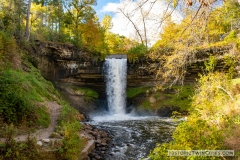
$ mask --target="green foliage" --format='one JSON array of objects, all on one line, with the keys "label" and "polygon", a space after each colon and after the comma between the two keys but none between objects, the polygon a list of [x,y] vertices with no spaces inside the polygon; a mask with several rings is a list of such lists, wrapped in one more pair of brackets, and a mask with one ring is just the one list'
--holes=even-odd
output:
[{"label": "green foliage", "polygon": [[135,88],[127,88],[127,98],[132,98],[138,95],[146,92],[149,88],[150,87],[139,87]]},{"label": "green foliage", "polygon": [[58,120],[60,125],[63,121],[63,123],[68,123],[66,122],[70,123],[71,121],[71,123],[76,121],[77,116],[79,115],[79,112],[75,109],[70,106],[69,105],[67,102],[61,100],[60,103],[60,104],[62,107],[61,114]]},{"label": "green foliage", "polygon": [[160,144],[151,152],[150,157],[151,159],[156,160],[163,159],[161,160],[170,159],[191,159],[195,160],[206,159],[222,159],[219,157],[196,157],[192,156],[186,157],[169,157],[168,154],[168,150],[218,150],[225,149],[222,147],[223,143],[223,137],[221,132],[214,126],[210,126],[207,122],[207,121],[192,117],[192,119],[188,119],[188,121],[186,122],[182,122],[176,129],[173,134],[173,137],[174,141],[166,144]]},{"label": "green foliage", "polygon": [[229,67],[227,74],[229,79],[232,79],[234,77],[235,71],[235,62],[236,64],[235,60],[236,62],[236,57],[229,56],[225,56],[224,58],[225,66],[228,67]]},{"label": "green foliage", "polygon": [[[17,50],[17,46],[15,40],[12,36],[5,32],[1,31],[0,32],[0,61],[2,61],[11,60],[16,54]],[[2,65],[1,63],[0,65]]]},{"label": "green foliage", "polygon": [[[176,129],[173,133],[173,141],[166,144],[160,144],[152,151],[150,155],[151,159],[172,159],[177,158],[175,157],[168,157],[167,152],[169,150],[216,150],[233,149],[236,151],[238,151],[235,146],[230,144],[239,139],[236,135],[239,131],[238,117],[239,113],[237,105],[240,97],[232,95],[232,86],[231,82],[228,78],[227,74],[216,72],[210,72],[206,75],[201,75],[198,82],[199,84],[196,90],[196,92],[192,99],[193,99],[192,107],[190,116],[188,116],[187,121],[182,122]],[[221,157],[177,157],[179,159],[221,159]],[[234,84],[238,83],[238,80],[235,80]],[[238,95],[240,93],[239,91],[234,95]]]},{"label": "green foliage", "polygon": [[215,57],[210,55],[208,63],[207,61],[204,61],[205,67],[208,72],[213,72],[215,67],[217,63],[217,62]]},{"label": "green foliage", "polygon": [[82,150],[83,146],[83,138],[82,140],[79,136],[79,133],[81,128],[81,124],[77,121],[78,115],[79,117],[79,112],[75,109],[69,106],[66,102],[62,101],[61,100],[62,110],[61,114],[60,116],[58,120],[59,120],[59,126],[58,131],[63,133],[64,137],[63,142],[60,148],[58,149],[63,158],[71,160],[79,159],[80,157],[80,151]]},{"label": "green foliage", "polygon": [[82,145],[82,139],[80,139],[79,134],[81,127],[80,123],[77,121],[73,122],[75,123],[64,123],[62,124],[63,128],[64,136],[63,140],[63,144],[61,148],[59,150],[63,157],[67,159],[72,160],[80,159],[80,152],[83,146]]},{"label": "green foliage", "polygon": [[227,77],[228,76],[223,73],[215,72],[217,73],[210,73],[207,75],[201,75],[200,79],[199,80],[199,86],[197,90],[196,89],[196,93],[193,97],[193,105],[197,110],[201,111],[201,116],[203,119],[207,119],[213,122],[215,118],[219,118],[223,115],[225,115],[223,107],[224,109],[227,105],[229,108],[232,104],[231,103],[232,95],[230,91],[231,84]]},{"label": "green foliage", "polygon": [[237,32],[234,30],[232,30],[224,39],[224,41],[229,42],[234,42],[236,40],[237,36]]},{"label": "green foliage", "polygon": [[146,46],[142,44],[139,44],[135,46],[130,49],[127,54],[127,57],[129,61],[134,63],[135,62],[140,58],[144,56],[144,54],[145,56],[147,52],[147,48]]},{"label": "green foliage", "polygon": [[12,124],[8,126],[7,126],[5,131],[2,136],[5,138],[5,142],[3,146],[2,144],[0,147],[0,159],[8,160],[19,159],[34,159],[39,160],[43,159],[42,154],[40,154],[40,149],[38,145],[37,147],[36,141],[35,139],[31,139],[28,137],[27,141],[23,142],[16,142],[14,139],[16,132],[17,132],[13,125]]},{"label": "green foliage", "polygon": [[144,56],[142,55],[146,54],[147,50],[146,46],[142,44],[139,44],[131,48],[128,52],[128,54],[134,54],[140,56]]}]

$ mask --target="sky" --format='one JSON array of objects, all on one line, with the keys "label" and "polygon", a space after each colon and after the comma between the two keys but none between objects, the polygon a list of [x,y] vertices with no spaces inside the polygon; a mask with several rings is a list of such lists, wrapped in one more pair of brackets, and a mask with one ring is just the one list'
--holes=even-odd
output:
[{"label": "sky", "polygon": [[97,5],[93,7],[97,13],[100,20],[101,19],[102,19],[104,15],[104,12],[102,11],[104,7],[105,6],[109,3],[120,3],[120,0],[97,0]]},{"label": "sky", "polygon": [[[101,21],[104,15],[104,14],[109,15],[112,17],[113,29],[112,27],[111,32],[121,35],[123,35],[131,39],[136,39],[140,40],[136,33],[136,29],[134,29],[134,27],[129,21],[119,10],[121,7],[123,11],[127,13],[131,13],[131,11],[135,9],[137,5],[137,2],[142,2],[142,0],[136,0],[133,2],[124,3],[124,1],[122,0],[97,0],[97,6],[94,6],[95,11],[96,11],[100,21]],[[149,12],[149,17],[146,21],[147,34],[148,40],[150,43],[150,45],[152,45],[159,39],[159,35],[161,31],[161,28],[158,23],[164,10],[168,7],[162,2],[164,1],[157,1],[152,8],[150,14]],[[144,26],[142,22],[142,19],[138,16],[142,14],[140,13],[142,12],[138,11],[133,15],[131,17],[132,21],[135,23],[138,28],[138,29],[143,36],[144,33]],[[176,12],[173,13],[172,19],[177,22],[179,22],[182,20],[182,16]],[[144,10],[148,11],[151,6],[151,3],[150,3],[144,5],[143,10]],[[149,0],[149,2],[153,1]]]}]

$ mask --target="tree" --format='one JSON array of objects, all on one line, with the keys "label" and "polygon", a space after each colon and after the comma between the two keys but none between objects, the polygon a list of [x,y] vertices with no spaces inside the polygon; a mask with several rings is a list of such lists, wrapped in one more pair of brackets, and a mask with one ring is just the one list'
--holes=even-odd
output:
[{"label": "tree", "polygon": [[112,21],[112,17],[108,15],[104,15],[104,16],[101,23],[102,23],[102,25],[106,32],[108,32],[112,27],[113,26]]},{"label": "tree", "polygon": [[30,32],[29,26],[30,12],[31,4],[31,0],[29,0],[28,5],[27,11],[26,22],[26,40],[28,41],[29,40]]},{"label": "tree", "polygon": [[148,47],[152,45],[153,41],[155,41],[157,37],[155,36],[160,33],[164,20],[170,17],[176,8],[177,5],[170,6],[175,1],[173,0],[167,1],[165,2],[157,0],[151,1],[147,0],[141,1],[123,0],[123,4],[120,8],[119,6],[119,11],[128,21],[133,27],[136,33],[137,37],[136,39],[137,39],[144,45],[148,48]]},{"label": "tree", "polygon": [[[207,20],[202,18],[201,16],[197,16],[193,21],[193,18],[196,12],[189,12],[194,14],[186,15],[180,24],[177,24],[168,20],[163,27],[163,33],[160,34],[161,38],[154,46],[151,53],[148,55],[155,60],[160,61],[161,65],[157,68],[156,73],[158,79],[160,80],[159,87],[163,87],[164,85],[169,84],[183,83],[185,76],[187,67],[191,62],[195,61],[194,53],[197,53],[198,48],[205,47],[209,47],[209,45],[218,45],[216,44],[212,44],[222,40],[222,46],[233,42],[239,43],[236,36],[237,30],[231,30],[235,27],[231,27],[231,22],[233,22],[231,15],[239,20],[239,4],[235,2],[225,2],[223,6],[215,9],[209,13]],[[221,38],[222,37],[228,35],[225,39]]]},{"label": "tree", "polygon": [[91,6],[97,3],[96,2],[95,0],[87,0],[89,1],[83,0],[66,0],[68,1],[64,1],[63,5],[64,9],[68,12],[65,15],[65,23],[68,27],[71,32],[73,33],[74,37],[74,41],[73,41],[76,45],[81,46],[82,44],[82,37],[81,39],[82,34],[80,31],[79,33],[81,26],[89,20],[94,18],[95,14],[95,12]]}]

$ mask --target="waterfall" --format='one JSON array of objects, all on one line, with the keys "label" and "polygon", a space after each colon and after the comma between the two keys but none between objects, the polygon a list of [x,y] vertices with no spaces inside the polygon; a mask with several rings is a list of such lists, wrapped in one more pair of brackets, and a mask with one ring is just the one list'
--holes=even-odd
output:
[{"label": "waterfall", "polygon": [[108,107],[111,114],[125,115],[126,113],[126,85],[127,65],[127,59],[125,58],[116,58],[112,57],[114,58],[107,58],[106,57],[104,66],[105,74],[106,87],[107,101]]}]

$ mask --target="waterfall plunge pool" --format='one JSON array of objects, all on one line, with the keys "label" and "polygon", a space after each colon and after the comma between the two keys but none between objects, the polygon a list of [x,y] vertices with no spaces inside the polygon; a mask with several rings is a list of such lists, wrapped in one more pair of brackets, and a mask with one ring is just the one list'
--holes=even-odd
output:
[{"label": "waterfall plunge pool", "polygon": [[88,123],[100,129],[102,129],[108,132],[112,138],[111,146],[106,155],[105,160],[134,160],[139,159],[146,158],[150,152],[156,145],[156,143],[170,142],[172,133],[177,124],[173,119],[167,118],[154,117],[152,116],[142,117],[126,113],[126,89],[127,61],[126,56],[121,55],[119,56],[114,55],[105,59],[105,64],[103,69],[105,74],[106,90],[107,101],[108,109],[105,114],[96,116],[91,116],[92,120],[94,120]]},{"label": "waterfall plunge pool", "polygon": [[100,129],[107,131],[112,138],[112,141],[110,145],[110,148],[107,153],[105,159],[108,160],[139,160],[143,158],[147,158],[147,157],[151,150],[153,150],[157,143],[163,143],[168,142],[172,140],[172,133],[175,128],[177,124],[173,119],[169,118],[151,117],[152,116],[144,117],[139,117],[129,116],[123,117],[120,120],[119,117],[113,118],[115,116],[96,116],[98,117],[93,117],[93,121],[88,123]]}]

